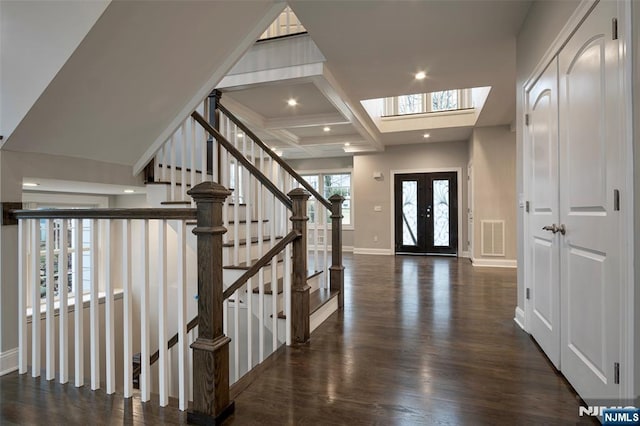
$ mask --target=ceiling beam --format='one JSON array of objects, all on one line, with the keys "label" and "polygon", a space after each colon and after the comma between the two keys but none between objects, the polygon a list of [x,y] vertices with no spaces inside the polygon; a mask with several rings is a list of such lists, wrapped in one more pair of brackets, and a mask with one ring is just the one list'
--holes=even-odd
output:
[{"label": "ceiling beam", "polygon": [[350,121],[339,113],[329,113],[327,114],[314,114],[266,119],[265,124],[265,129],[272,130],[281,129],[285,129],[322,126],[329,125],[350,124]]}]

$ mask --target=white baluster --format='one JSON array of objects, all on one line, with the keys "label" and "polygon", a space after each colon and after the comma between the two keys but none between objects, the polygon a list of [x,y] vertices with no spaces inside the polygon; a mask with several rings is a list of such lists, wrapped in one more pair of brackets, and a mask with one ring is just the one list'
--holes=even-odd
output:
[{"label": "white baluster", "polygon": [[292,345],[291,332],[291,321],[292,317],[291,306],[291,284],[292,270],[291,259],[292,253],[291,244],[288,244],[285,249],[284,270],[284,293],[285,307],[284,311],[286,316],[286,341],[287,345]]},{"label": "white baluster", "polygon": [[46,380],[51,380],[55,379],[55,327],[54,286],[54,223],[53,219],[46,219],[45,263],[46,267]]},{"label": "white baluster", "polygon": [[187,319],[187,292],[186,255],[186,225],[185,221],[178,221],[178,276],[178,352],[179,391],[179,410],[184,411],[188,408],[186,391],[188,382],[186,367],[187,347],[186,339]]},{"label": "white baluster", "polygon": [[105,352],[106,386],[106,394],[112,394],[115,392],[115,324],[114,299],[114,293],[113,282],[111,272],[111,231],[111,220],[104,220],[104,227],[102,251],[102,255],[104,268],[105,308]]},{"label": "white baluster", "polygon": [[40,259],[41,225],[40,220],[34,219],[31,223],[31,245],[32,255],[30,259],[31,281],[31,286],[32,326],[32,377],[40,377],[41,363],[41,300],[40,285],[41,281],[40,268]]},{"label": "white baluster", "polygon": [[169,168],[171,152],[171,147],[172,137],[168,140],[167,140],[163,146],[163,152],[164,158],[162,166],[163,166],[162,175],[162,181],[166,182],[170,180],[169,175],[170,171]]},{"label": "white baluster", "polygon": [[149,317],[150,319],[149,298],[149,272],[150,268],[149,261],[149,220],[144,220],[142,224],[142,233],[141,237],[142,245],[140,248],[142,257],[142,275],[141,279],[142,287],[140,290],[140,322],[141,356],[140,363],[141,367],[139,379],[140,389],[140,398],[142,402],[150,401],[150,351],[149,346],[150,342]]},{"label": "white baluster", "polygon": [[[323,225],[323,243],[324,247],[323,264],[323,279],[325,284],[324,286],[325,290],[330,288],[329,271],[329,260],[328,237],[328,225],[325,220],[325,222]],[[318,213],[315,214],[319,221]],[[326,209],[324,209],[325,213],[328,213]]]},{"label": "white baluster", "polygon": [[[208,140],[207,132],[198,125],[199,133],[199,139],[201,143],[200,146],[200,153],[201,167],[200,165],[202,171],[201,176],[201,182],[208,180],[207,169],[207,138]],[[205,99],[205,106],[207,102]]]},{"label": "white baluster", "polygon": [[99,297],[99,274],[98,253],[99,221],[94,218],[91,223],[90,259],[91,265],[90,302],[90,340],[91,362],[91,389],[96,390],[100,388],[100,342]]},{"label": "white baluster", "polygon": [[[239,195],[240,190],[239,185],[239,174],[240,168],[239,168],[237,159],[233,161],[234,175],[233,189],[234,207],[233,211],[234,215],[234,236],[233,259],[234,265],[239,265],[239,228],[240,230],[239,221],[239,209],[240,199]],[[246,206],[245,209],[246,212]]]},{"label": "white baluster", "polygon": [[[67,219],[62,219],[61,224],[59,242],[58,269],[59,276],[58,280],[59,284],[59,300],[60,304],[59,313],[59,378],[60,383],[64,384],[68,382],[68,303],[68,250],[69,243],[67,234],[68,230],[68,223]],[[78,305],[76,300],[76,306],[74,311],[76,316],[78,311]]]},{"label": "white baluster", "polygon": [[290,28],[291,24],[290,23],[290,19],[291,9],[288,7],[286,7],[284,13],[285,11],[285,35],[291,34]]},{"label": "white baluster", "polygon": [[238,289],[233,293],[234,309],[234,338],[232,338],[234,345],[234,382],[240,378],[240,347],[239,343],[240,339],[240,333],[239,316],[240,304],[239,297],[240,295]]},{"label": "white baluster", "polygon": [[19,358],[19,364],[18,368],[19,374],[25,374],[27,371],[27,293],[27,283],[29,278],[28,263],[28,255],[36,256],[30,248],[28,254],[28,234],[27,230],[29,225],[29,220],[22,219],[18,221],[18,271],[19,275],[18,280],[19,290],[18,297],[18,336]]},{"label": "white baluster", "polygon": [[[277,270],[277,257],[274,257],[271,262],[271,285],[273,294],[272,301],[272,350],[275,351],[278,346],[278,330],[277,321],[278,317],[277,302],[277,291],[278,287]],[[270,249],[275,245],[277,207],[276,206],[276,199],[274,194],[270,193],[270,216],[269,220],[270,230]],[[273,160],[271,160],[270,175],[271,181],[277,184],[277,178]]]},{"label": "white baluster", "polygon": [[159,351],[158,370],[159,368],[159,405],[162,407],[168,405],[168,394],[169,390],[168,371],[169,367],[168,362],[167,339],[167,321],[166,317],[167,307],[167,264],[168,260],[167,251],[167,221],[163,219],[160,223],[159,233],[158,280],[159,286],[158,297],[159,305],[158,321],[159,327],[158,331]]},{"label": "white baluster", "polygon": [[175,202],[176,198],[176,181],[177,183],[176,174],[176,152],[177,148],[176,137],[175,133],[171,136],[170,143],[170,154],[171,158],[170,163],[170,200]]},{"label": "white baluster", "polygon": [[84,382],[84,345],[83,302],[83,223],[81,219],[75,219],[75,226],[76,230],[75,239],[75,243],[76,249],[75,253],[76,259],[75,284],[75,312],[74,316],[75,350],[75,387],[83,386]]},{"label": "white baluster", "polygon": [[[223,148],[221,154],[221,183],[225,188],[229,188],[229,165],[228,154],[227,150]],[[223,224],[227,230],[229,227],[229,196],[224,201],[222,210]],[[227,243],[229,239],[229,233],[227,232],[223,234],[223,243]]]},{"label": "white baluster", "polygon": [[186,195],[187,187],[187,121],[185,120],[181,127],[181,137],[180,141],[181,155],[180,163],[181,165],[180,200],[186,200],[187,194]]},{"label": "white baluster", "polygon": [[[318,208],[321,206],[316,198],[314,196],[312,203],[314,211],[315,219],[312,225],[313,227],[314,256],[313,270],[310,272],[314,273],[321,270],[320,266],[319,257],[319,225]],[[324,224],[325,229],[327,224]]]},{"label": "white baluster", "polygon": [[123,358],[124,398],[130,398],[133,393],[133,373],[132,369],[133,353],[132,337],[133,333],[133,321],[131,279],[131,220],[127,219],[122,222],[123,229],[122,248],[122,275],[123,297]]},{"label": "white baluster", "polygon": [[[196,122],[192,117],[188,118],[190,125],[189,149],[190,155],[190,169],[191,167],[190,179],[189,181],[192,188],[197,184],[196,179],[197,166],[196,161],[196,146],[197,142],[196,135]],[[192,198],[191,202],[191,206],[195,208],[195,202]],[[206,169],[202,169],[200,173],[204,174],[206,173]]]},{"label": "white baluster", "polygon": [[[259,291],[258,296],[258,313],[259,347],[259,362],[262,363],[265,357],[264,350],[264,331],[265,327],[264,320],[264,268],[261,268],[258,273],[258,287]],[[264,250],[263,249],[264,242],[263,227],[263,219],[264,215],[263,210],[263,185],[258,182],[257,189],[257,212],[258,252],[258,259],[262,258]],[[264,169],[264,159],[263,150],[260,149],[259,167],[262,172]],[[277,293],[272,291],[272,297],[276,299]],[[252,146],[252,155],[253,153],[253,144]]]},{"label": "white baluster", "polygon": [[163,152],[163,147],[160,147],[156,153],[154,160],[154,177],[153,181],[156,182],[160,180],[160,172],[161,174],[160,164],[162,160]]}]

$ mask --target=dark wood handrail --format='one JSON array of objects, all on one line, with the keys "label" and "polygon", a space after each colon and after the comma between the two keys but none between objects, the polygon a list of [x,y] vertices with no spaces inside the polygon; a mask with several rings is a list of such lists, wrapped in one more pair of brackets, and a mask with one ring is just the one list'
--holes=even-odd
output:
[{"label": "dark wood handrail", "polygon": [[13,210],[14,217],[18,219],[155,219],[178,220],[194,220],[197,216],[197,210],[194,208],[134,208],[130,209],[120,208],[101,208],[97,209],[57,209],[23,210]]},{"label": "dark wood handrail", "polygon": [[277,187],[272,181],[268,178],[254,165],[235,147],[221,134],[214,128],[196,111],[194,111],[191,116],[213,137],[238,161],[264,186],[290,210],[292,210],[292,201],[281,191]]},{"label": "dark wood handrail", "polygon": [[301,233],[295,230],[288,234],[276,244],[263,256],[258,260],[240,277],[230,286],[223,292],[223,298],[226,299],[228,298],[262,268],[266,265],[290,243],[301,237]]},{"label": "dark wood handrail", "polygon": [[225,107],[218,102],[218,109],[221,111],[251,139],[298,182],[303,187],[316,199],[329,210],[331,210],[331,203],[322,196],[301,176],[287,163],[265,144],[245,125]]}]

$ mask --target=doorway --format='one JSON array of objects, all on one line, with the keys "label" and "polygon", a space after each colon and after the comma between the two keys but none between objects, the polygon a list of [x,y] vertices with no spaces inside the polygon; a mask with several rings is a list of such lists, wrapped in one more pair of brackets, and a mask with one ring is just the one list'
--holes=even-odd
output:
[{"label": "doorway", "polygon": [[394,180],[395,242],[395,253],[401,253],[457,255],[458,245],[458,197],[457,176],[456,172],[438,172],[434,173],[422,173],[396,174]]}]

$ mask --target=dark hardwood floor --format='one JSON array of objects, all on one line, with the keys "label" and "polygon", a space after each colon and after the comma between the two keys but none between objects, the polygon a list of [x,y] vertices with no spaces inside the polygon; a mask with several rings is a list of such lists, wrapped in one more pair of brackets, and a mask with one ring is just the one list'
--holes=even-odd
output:
[{"label": "dark hardwood floor", "polygon": [[[331,317],[314,332],[310,344],[285,350],[275,365],[264,372],[236,398],[236,412],[224,425],[279,424],[477,425],[598,424],[591,419],[578,417],[579,400],[561,375],[556,372],[530,337],[513,322],[516,293],[515,270],[472,267],[468,260],[442,257],[356,255],[346,257],[345,309]],[[104,393],[55,384],[12,373],[0,379],[0,424],[180,424],[186,422],[186,415],[173,407],[161,409],[154,403],[143,404],[137,399],[123,400],[121,396],[107,397]]]}]

